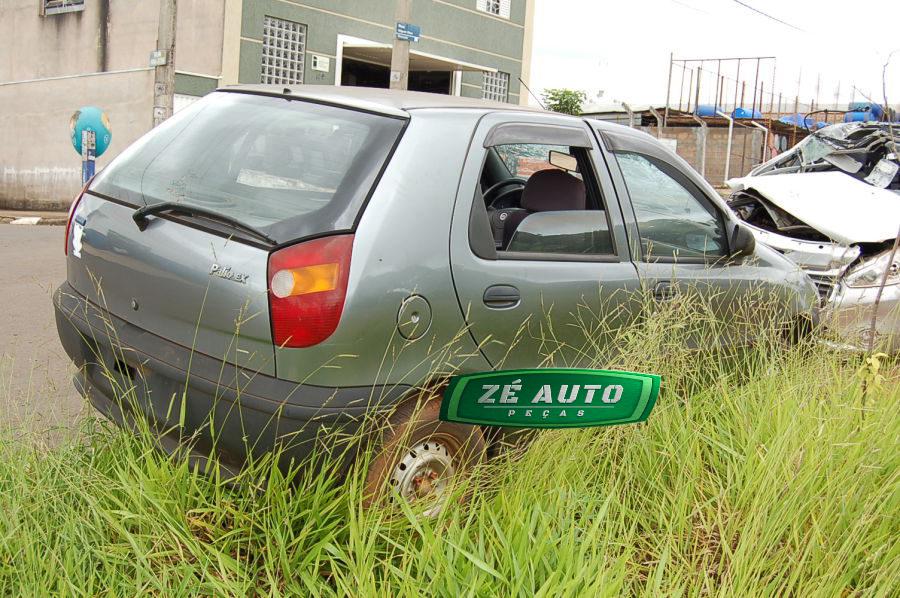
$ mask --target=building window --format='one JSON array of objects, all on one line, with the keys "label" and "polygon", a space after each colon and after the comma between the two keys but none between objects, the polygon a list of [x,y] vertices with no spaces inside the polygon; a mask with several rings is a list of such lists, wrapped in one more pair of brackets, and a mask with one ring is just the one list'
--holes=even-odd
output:
[{"label": "building window", "polygon": [[265,16],[263,34],[261,76],[261,83],[280,84],[298,84],[303,83],[304,73],[307,26],[296,22]]},{"label": "building window", "polygon": [[476,8],[480,11],[504,18],[509,19],[510,15],[510,0],[476,0]]},{"label": "building window", "polygon": [[502,72],[483,72],[483,99],[505,102],[508,102],[509,78],[509,74]]},{"label": "building window", "polygon": [[42,0],[42,14],[46,16],[50,15],[84,10],[84,0]]}]

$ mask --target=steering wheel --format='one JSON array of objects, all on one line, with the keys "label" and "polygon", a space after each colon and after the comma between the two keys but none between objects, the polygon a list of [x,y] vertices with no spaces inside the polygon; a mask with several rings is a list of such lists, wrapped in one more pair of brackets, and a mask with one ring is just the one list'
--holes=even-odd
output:
[{"label": "steering wheel", "polygon": [[[492,208],[498,203],[500,199],[512,193],[523,189],[527,181],[518,177],[509,177],[498,182],[490,186],[483,194],[487,207]],[[503,187],[516,184],[517,186],[503,190]]]}]

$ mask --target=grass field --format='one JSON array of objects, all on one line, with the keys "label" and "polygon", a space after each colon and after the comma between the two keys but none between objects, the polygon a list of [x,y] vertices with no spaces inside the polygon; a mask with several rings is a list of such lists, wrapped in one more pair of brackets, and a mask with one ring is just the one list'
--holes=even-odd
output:
[{"label": "grass field", "polygon": [[900,383],[890,375],[879,385],[859,375],[862,360],[815,347],[783,348],[764,344],[729,360],[713,353],[676,352],[652,330],[619,359],[616,366],[663,374],[664,388],[648,423],[624,427],[542,432],[527,449],[512,450],[478,468],[458,491],[472,496],[468,502],[452,502],[437,518],[425,519],[406,509],[362,511],[359,472],[338,486],[325,474],[283,473],[269,463],[255,463],[237,488],[195,473],[153,450],[147,440],[120,432],[99,420],[86,421],[80,438],[49,447],[7,429],[0,444],[0,596],[97,595],[573,596],[670,595],[699,596],[897,596],[900,581]]}]

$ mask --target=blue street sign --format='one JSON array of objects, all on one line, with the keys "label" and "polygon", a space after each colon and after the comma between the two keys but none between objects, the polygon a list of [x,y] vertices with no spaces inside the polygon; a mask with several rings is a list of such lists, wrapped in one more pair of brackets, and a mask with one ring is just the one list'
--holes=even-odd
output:
[{"label": "blue street sign", "polygon": [[398,40],[414,42],[418,42],[420,37],[421,31],[420,26],[408,23],[398,22],[396,24],[396,31],[395,35]]}]

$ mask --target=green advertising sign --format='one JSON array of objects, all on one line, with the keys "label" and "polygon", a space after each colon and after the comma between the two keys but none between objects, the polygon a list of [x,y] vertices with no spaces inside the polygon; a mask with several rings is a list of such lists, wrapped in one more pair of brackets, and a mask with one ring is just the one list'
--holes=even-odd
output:
[{"label": "green advertising sign", "polygon": [[547,428],[560,428],[602,426],[634,423],[646,420],[655,404],[660,389],[660,379],[658,375],[608,370],[567,369],[535,369],[531,370],[512,370],[457,376],[452,377],[443,397],[440,416],[443,421],[510,427]]}]

